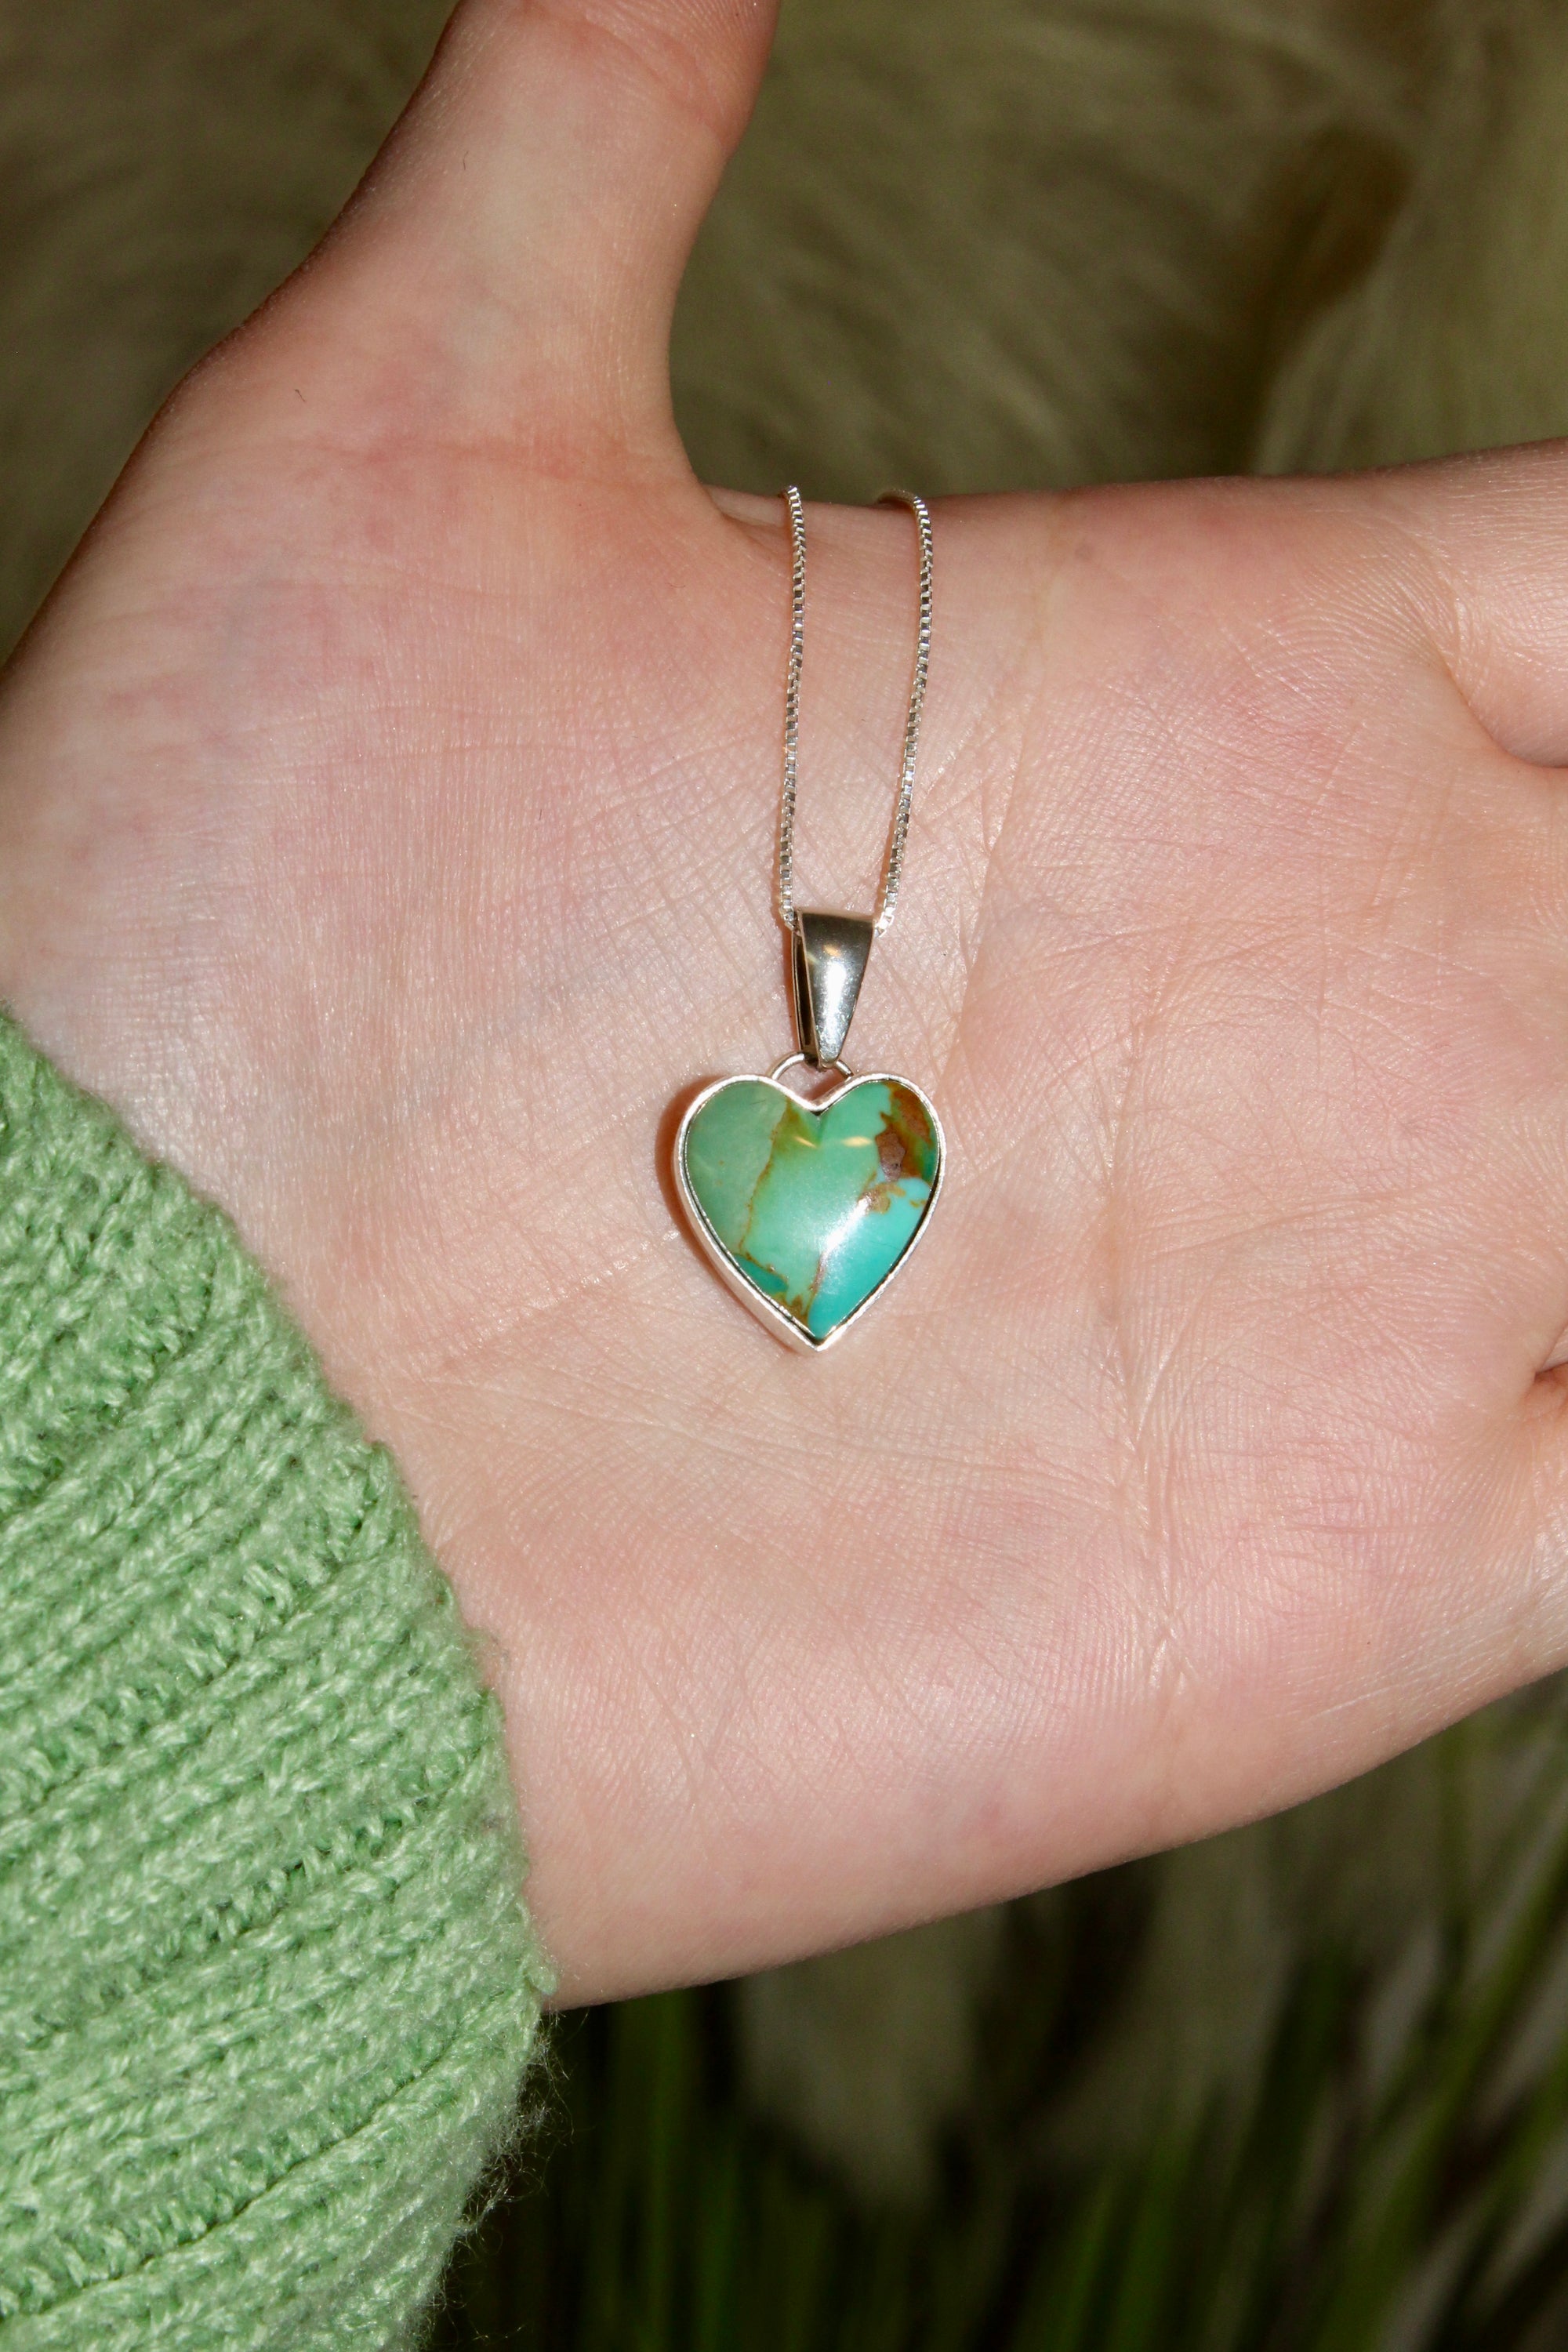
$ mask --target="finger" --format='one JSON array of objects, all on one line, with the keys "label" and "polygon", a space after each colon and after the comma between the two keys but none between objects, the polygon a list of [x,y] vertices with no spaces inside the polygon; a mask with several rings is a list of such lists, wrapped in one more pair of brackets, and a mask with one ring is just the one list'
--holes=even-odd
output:
[{"label": "finger", "polygon": [[1433,617],[1442,651],[1465,698],[1498,744],[1522,759],[1552,765],[1568,764],[1568,442],[1553,442],[1390,471],[1367,485],[1384,514],[1412,541],[1434,594]]},{"label": "finger", "polygon": [[416,97],[317,268],[300,281],[298,322],[329,304],[336,347],[384,373],[387,394],[405,417],[453,436],[541,441],[554,452],[605,440],[664,457],[676,450],[668,392],[668,341],[674,299],[688,253],[728,156],[744,127],[768,50],[776,0],[464,0]]}]

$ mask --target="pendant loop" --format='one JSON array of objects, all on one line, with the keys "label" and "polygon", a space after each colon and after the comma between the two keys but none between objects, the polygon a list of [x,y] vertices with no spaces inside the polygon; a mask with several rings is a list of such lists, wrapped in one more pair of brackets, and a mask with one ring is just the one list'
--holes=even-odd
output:
[{"label": "pendant loop", "polygon": [[802,1055],[815,1068],[826,1068],[841,1058],[876,930],[871,918],[796,908],[793,937],[792,974],[796,1034]]},{"label": "pendant loop", "polygon": [[[806,1057],[798,1051],[788,1055],[773,1066],[767,1075],[771,1081],[779,1082],[784,1072],[805,1061]],[[846,1082],[853,1082],[856,1073],[840,1059],[826,1066]]]}]

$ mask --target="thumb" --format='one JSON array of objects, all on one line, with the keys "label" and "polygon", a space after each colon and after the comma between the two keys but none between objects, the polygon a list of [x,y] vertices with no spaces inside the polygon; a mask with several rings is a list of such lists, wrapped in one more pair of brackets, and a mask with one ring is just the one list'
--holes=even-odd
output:
[{"label": "thumb", "polygon": [[749,114],[770,43],[777,0],[463,0],[416,97],[314,268],[299,283],[300,313],[329,302],[339,348],[385,372],[387,395],[449,436],[539,444],[557,461],[613,444],[632,457],[663,458],[679,450],[669,410],[668,345],[676,292],[696,232]]}]

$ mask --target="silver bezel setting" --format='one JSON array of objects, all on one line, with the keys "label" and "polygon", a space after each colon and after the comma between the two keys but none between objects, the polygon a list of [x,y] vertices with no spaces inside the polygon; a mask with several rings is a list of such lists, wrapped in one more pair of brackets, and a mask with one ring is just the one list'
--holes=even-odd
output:
[{"label": "silver bezel setting", "polygon": [[[778,1072],[803,1057],[793,1055],[768,1074],[739,1073],[717,1079],[699,1092],[682,1116],[674,1144],[672,1172],[691,1234],[727,1287],[773,1335],[797,1352],[816,1356],[835,1345],[857,1324],[909,1263],[928,1228],[945,1178],[947,1160],[945,1135],[934,1106],[920,1086],[897,1072],[845,1073],[842,1083],[814,1100],[781,1083]],[[738,1083],[771,1085],[783,1096],[820,1116],[854,1087],[869,1082],[902,1086],[918,1099],[930,1120],[936,1143],[937,1164],[930,1195],[920,1222],[900,1256],[863,1300],[826,1335],[818,1339],[807,1331],[754,1285],[726,1249],[694,1195],[687,1172],[686,1150],[689,1127],[705,1105],[723,1089]]]}]

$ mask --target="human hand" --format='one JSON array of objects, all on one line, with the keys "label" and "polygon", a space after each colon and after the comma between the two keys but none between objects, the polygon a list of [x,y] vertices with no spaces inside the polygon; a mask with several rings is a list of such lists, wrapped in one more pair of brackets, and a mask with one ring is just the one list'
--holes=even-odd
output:
[{"label": "human hand", "polygon": [[[0,992],[45,1046],[232,1212],[373,1431],[394,1444],[468,1618],[494,1633],[542,1930],[572,1999],[734,1970],[1015,1891],[1280,1805],[1354,1771],[1568,1654],[1563,1394],[1547,1364],[1568,1318],[1568,845],[1554,762],[1568,756],[1568,459],[1551,449],[1352,483],[1190,486],[941,507],[931,688],[900,922],[872,961],[853,1049],[932,1093],[949,1137],[943,1201],[909,1274],[830,1357],[788,1355],[726,1297],[672,1216],[668,1141],[696,1081],[770,1065],[789,1045],[771,879],[787,598],[783,510],[699,487],[670,424],[664,351],[679,267],[763,61],[762,0],[467,0],[422,97],[325,251],[176,396],[13,668],[0,720]],[[907,514],[816,511],[802,774],[802,897],[868,904],[895,774],[914,604]]]}]

